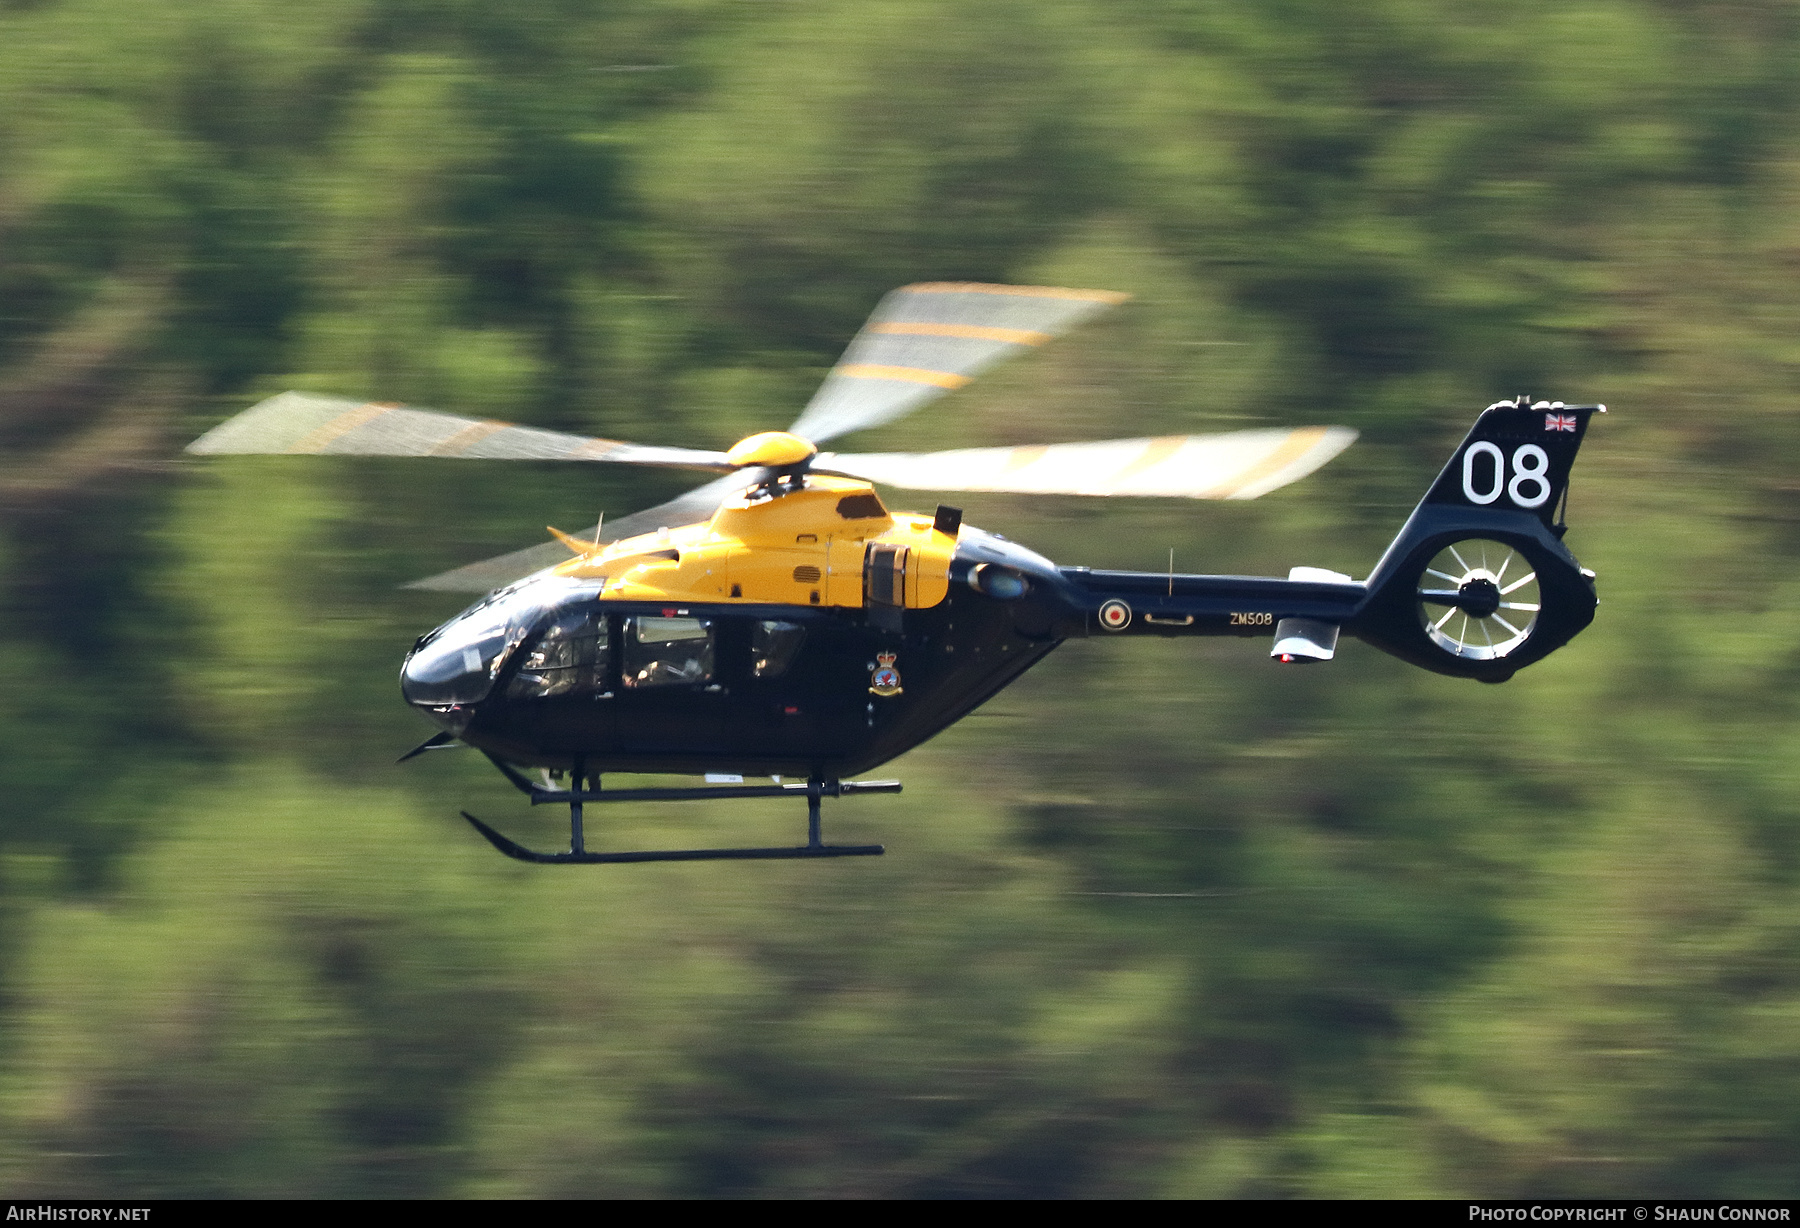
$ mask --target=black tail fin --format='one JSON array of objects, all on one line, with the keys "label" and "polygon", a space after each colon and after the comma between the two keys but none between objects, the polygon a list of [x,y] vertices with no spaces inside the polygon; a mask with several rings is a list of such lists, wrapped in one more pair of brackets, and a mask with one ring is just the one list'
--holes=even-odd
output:
[{"label": "black tail fin", "polygon": [[1591,622],[1597,605],[1592,579],[1562,543],[1569,474],[1591,418],[1603,405],[1570,406],[1523,397],[1494,404],[1485,410],[1400,532],[1367,582],[1371,595],[1347,630],[1394,654],[1438,672],[1496,682],[1561,646]]},{"label": "black tail fin", "polygon": [[1606,412],[1603,405],[1566,406],[1560,402],[1534,402],[1524,397],[1496,403],[1485,410],[1420,504],[1532,512],[1560,538],[1562,527],[1556,520],[1565,502],[1570,471],[1593,414]]}]

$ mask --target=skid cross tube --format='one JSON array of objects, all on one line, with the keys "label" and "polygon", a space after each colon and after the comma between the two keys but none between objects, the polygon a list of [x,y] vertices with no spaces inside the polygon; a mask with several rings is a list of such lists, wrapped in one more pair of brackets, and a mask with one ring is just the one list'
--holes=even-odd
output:
[{"label": "skid cross tube", "polygon": [[[663,861],[740,860],[781,860],[883,855],[884,845],[828,845],[822,839],[821,801],[826,796],[838,797],[859,793],[898,793],[903,788],[900,781],[840,781],[814,776],[805,783],[787,783],[764,786],[728,786],[602,790],[599,774],[588,775],[583,758],[576,756],[570,774],[570,788],[561,790],[542,788],[508,764],[491,754],[487,756],[510,782],[528,795],[532,804],[567,804],[570,808],[570,849],[562,853],[543,853],[527,849],[465,811],[461,815],[500,852],[514,859],[541,864],[597,864]],[[808,840],[805,845],[762,848],[732,848],[589,853],[585,848],[583,808],[587,802],[676,801],[722,798],[771,798],[805,795],[808,806]]]},{"label": "skid cross tube", "polygon": [[[705,800],[717,798],[739,798],[748,799],[803,796],[814,797],[813,786],[810,782],[765,786],[730,786],[634,789],[574,791],[534,789],[531,798],[532,805],[565,803]],[[816,796],[825,797],[843,796],[861,792],[896,793],[901,791],[901,781],[847,781],[821,780]]]}]

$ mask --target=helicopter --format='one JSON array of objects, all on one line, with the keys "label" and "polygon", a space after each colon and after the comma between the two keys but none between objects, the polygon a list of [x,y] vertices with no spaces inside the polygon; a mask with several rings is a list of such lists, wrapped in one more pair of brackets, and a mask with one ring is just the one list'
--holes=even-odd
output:
[{"label": "helicopter", "polygon": [[[465,811],[462,816],[501,854],[545,864],[874,856],[884,847],[824,842],[821,799],[900,791],[900,781],[851,779],[899,756],[963,718],[1072,636],[1231,636],[1265,640],[1277,664],[1330,662],[1343,632],[1436,673],[1497,684],[1565,644],[1595,617],[1595,578],[1563,545],[1569,473],[1592,416],[1606,408],[1518,397],[1488,405],[1366,578],[1300,565],[1281,578],[1061,567],[1029,548],[966,523],[954,505],[926,514],[891,510],[876,489],[1251,499],[1310,474],[1352,443],[1355,431],[1332,426],[914,453],[832,453],[820,443],[893,420],[965,384],[998,361],[1040,345],[1128,297],[1111,291],[937,281],[887,293],[790,428],[753,434],[724,451],[641,445],[407,407],[289,391],[267,399],[194,440],[188,452],[371,455],[590,462],[690,469],[720,475],[671,501],[574,535],[550,527],[553,540],[412,583],[411,588],[482,593],[474,604],[417,640],[400,669],[401,695],[439,730],[400,760],[459,745],[475,746],[533,803],[569,806],[569,849],[535,852]],[[807,799],[807,843],[782,847],[589,851],[583,809],[595,803],[773,797]],[[603,776],[622,772],[703,776],[696,787],[606,788]]]}]

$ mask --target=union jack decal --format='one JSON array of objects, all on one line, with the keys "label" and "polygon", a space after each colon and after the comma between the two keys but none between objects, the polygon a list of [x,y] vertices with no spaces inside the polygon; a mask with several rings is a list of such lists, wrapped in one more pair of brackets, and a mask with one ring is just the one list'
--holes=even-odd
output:
[{"label": "union jack decal", "polygon": [[1550,413],[1545,416],[1544,430],[1549,431],[1562,431],[1575,432],[1577,428],[1577,419],[1575,415],[1567,415]]}]

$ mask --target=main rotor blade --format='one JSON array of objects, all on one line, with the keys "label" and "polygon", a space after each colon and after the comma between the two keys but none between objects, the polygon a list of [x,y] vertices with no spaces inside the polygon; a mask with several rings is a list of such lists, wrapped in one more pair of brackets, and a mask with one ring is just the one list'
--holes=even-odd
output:
[{"label": "main rotor blade", "polygon": [[552,540],[473,563],[403,585],[407,589],[472,593],[485,593],[567,560],[574,556],[561,542]]},{"label": "main rotor blade", "polygon": [[732,469],[723,452],[637,445],[382,403],[365,403],[291,390],[268,399],[217,426],[186,447],[189,453],[328,454],[447,457],[451,458],[586,461],[648,465],[717,471]]},{"label": "main rotor blade", "polygon": [[968,449],[919,454],[820,454],[812,469],[817,472],[842,474],[909,489],[1229,499],[1252,499],[1310,474],[1353,442],[1358,432],[1344,427],[1299,428],[1047,445]]},{"label": "main rotor blade", "polygon": [[755,467],[732,472],[654,507],[605,522],[603,540],[609,542],[664,528],[677,528],[709,519],[725,500],[743,490],[768,480],[773,475],[771,470]]},{"label": "main rotor blade", "polygon": [[1130,296],[1110,291],[967,283],[923,283],[899,288],[885,296],[789,432],[815,442],[891,421],[966,383],[998,361],[1045,342]]},{"label": "main rotor blade", "polygon": [[[758,468],[732,472],[652,508],[620,518],[602,521],[605,530],[598,535],[602,542],[613,541],[662,528],[676,528],[708,519],[726,498],[769,477],[769,471]],[[484,593],[570,559],[570,550],[560,542],[553,540],[474,563],[403,585],[407,589]]]}]

